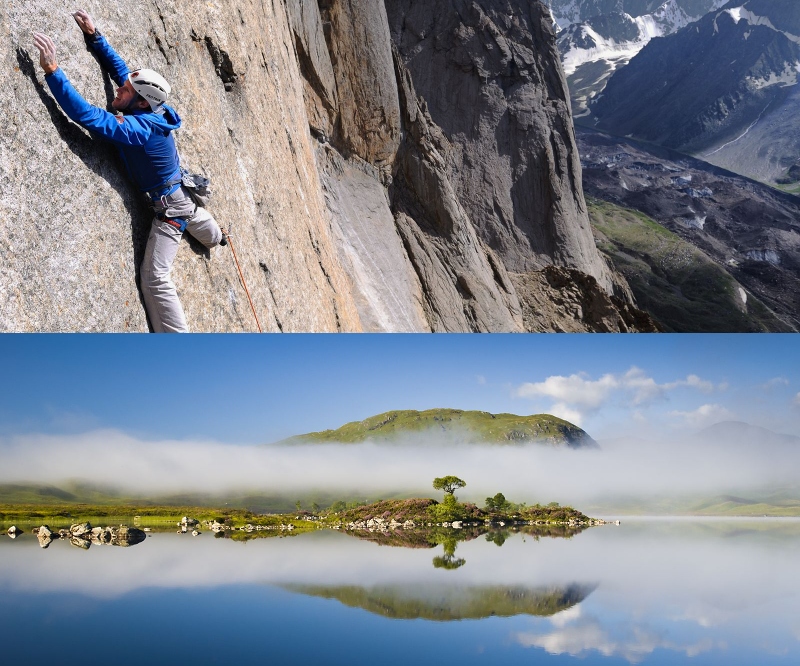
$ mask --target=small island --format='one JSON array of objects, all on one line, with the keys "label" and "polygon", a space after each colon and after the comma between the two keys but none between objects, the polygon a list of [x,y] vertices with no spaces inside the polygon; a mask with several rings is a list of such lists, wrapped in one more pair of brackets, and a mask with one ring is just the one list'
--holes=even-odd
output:
[{"label": "small island", "polygon": [[[308,511],[298,501],[295,514],[256,514],[244,509],[181,508],[183,516],[177,520],[176,507],[106,506],[79,505],[38,507],[29,505],[0,506],[0,520],[5,526],[12,520],[24,523],[42,521],[32,529],[44,549],[59,537],[85,550],[92,545],[134,545],[145,540],[146,532],[175,530],[180,534],[200,536],[205,529],[218,537],[244,540],[274,536],[290,536],[321,529],[340,530],[363,538],[372,535],[386,543],[422,547],[468,539],[493,530],[512,529],[522,526],[536,527],[540,534],[550,536],[569,536],[588,527],[607,524],[605,520],[592,518],[573,508],[556,503],[531,505],[511,502],[500,492],[485,499],[483,507],[456,499],[455,491],[466,487],[466,482],[453,474],[433,479],[433,488],[444,492],[441,501],[431,498],[386,499],[369,503],[337,501],[325,510],[313,503]],[[116,527],[93,527],[84,517],[132,517],[133,526],[122,524]],[[15,524],[7,529],[8,537],[15,538],[24,532]],[[83,516],[82,522],[73,522],[77,516]]]}]

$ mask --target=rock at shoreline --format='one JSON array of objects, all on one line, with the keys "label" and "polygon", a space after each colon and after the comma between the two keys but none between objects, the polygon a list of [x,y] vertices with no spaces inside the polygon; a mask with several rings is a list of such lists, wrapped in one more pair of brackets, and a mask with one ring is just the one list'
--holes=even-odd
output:
[{"label": "rock at shoreline", "polygon": [[111,544],[126,547],[138,544],[146,539],[146,535],[141,529],[124,526],[120,526],[116,532],[112,537]]},{"label": "rock at shoreline", "polygon": [[88,534],[92,533],[92,527],[90,523],[84,522],[85,523],[73,524],[70,528],[70,532],[73,536],[77,537],[81,537]]},{"label": "rock at shoreline", "polygon": [[53,537],[53,533],[47,525],[43,525],[36,529],[35,527],[34,531],[39,541],[40,546],[43,548],[47,548],[52,543]]}]

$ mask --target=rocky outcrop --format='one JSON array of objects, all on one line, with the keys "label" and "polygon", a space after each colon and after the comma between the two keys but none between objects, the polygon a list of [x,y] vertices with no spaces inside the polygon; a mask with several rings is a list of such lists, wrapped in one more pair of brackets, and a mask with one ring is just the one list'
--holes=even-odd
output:
[{"label": "rocky outcrop", "polygon": [[122,525],[117,527],[109,526],[104,528],[98,527],[92,527],[89,522],[70,525],[70,529],[62,529],[55,533],[46,525],[34,528],[33,532],[37,537],[42,548],[47,548],[56,539],[66,540],[72,545],[86,551],[93,545],[108,545],[126,547],[133,546],[145,540],[146,534],[142,530]]},{"label": "rocky outcrop", "polygon": [[442,331],[521,331],[522,327],[519,304],[505,269],[497,257],[479,238],[467,212],[461,204],[447,171],[447,159],[453,154],[453,147],[429,115],[425,102],[417,98],[410,75],[398,55],[396,59],[397,77],[400,86],[403,127],[406,139],[398,155],[391,192],[398,231],[423,287],[425,312],[433,330]]},{"label": "rocky outcrop", "polygon": [[[262,327],[268,331],[523,331],[531,328],[510,273],[523,274],[553,265],[592,276],[603,291],[614,290],[611,275],[594,247],[588,223],[567,95],[547,10],[537,1],[306,0],[197,4],[182,0],[142,0],[133,30],[127,2],[86,2],[102,32],[132,66],[155,68],[174,84],[171,102],[185,120],[177,138],[185,166],[211,176],[215,196],[209,208],[232,237]],[[57,42],[60,66],[91,103],[105,107],[112,91],[69,14],[52,0],[0,5],[0,64],[8,89],[0,104],[0,331],[146,331],[148,327],[136,282],[150,221],[150,211],[128,182],[114,148],[90,136],[63,115],[44,84],[31,41],[32,31],[48,32]],[[208,252],[186,237],[172,271],[192,331],[251,331],[256,325],[228,248]]]},{"label": "rocky outcrop", "polygon": [[604,291],[592,277],[574,270],[550,266],[540,271],[510,275],[520,297],[526,330],[537,332],[660,332],[660,328],[650,315],[633,306],[627,301]]},{"label": "rocky outcrop", "polygon": [[542,3],[501,0],[449,0],[433,3],[422,0],[386,0],[393,37],[413,78],[415,89],[426,101],[430,116],[456,148],[448,161],[448,171],[457,196],[482,239],[496,252],[509,270],[520,273],[553,264],[576,269],[595,277],[606,291],[612,288],[609,272],[594,246],[581,186],[581,170],[574,138],[566,84],[559,60],[550,14]]},{"label": "rocky outcrop", "polygon": [[37,537],[40,546],[44,549],[48,548],[54,539],[54,535],[48,525],[43,525],[38,528],[34,528],[33,532]]}]

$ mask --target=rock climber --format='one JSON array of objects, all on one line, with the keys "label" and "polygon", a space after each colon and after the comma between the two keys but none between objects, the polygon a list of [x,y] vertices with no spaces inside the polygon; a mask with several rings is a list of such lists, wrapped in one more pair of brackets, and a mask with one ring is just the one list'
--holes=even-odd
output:
[{"label": "rock climber", "polygon": [[176,111],[165,103],[171,88],[163,77],[150,69],[131,71],[102,35],[87,12],[80,10],[72,14],[94,53],[119,87],[111,104],[116,114],[91,105],[77,92],[57,63],[55,45],[48,35],[35,33],[34,43],[40,54],[40,64],[51,92],[68,117],[88,130],[116,144],[129,173],[140,190],[148,195],[155,212],[141,268],[141,289],[152,328],[156,332],[188,332],[185,315],[170,273],[184,230],[208,248],[226,244],[226,238],[216,221],[204,208],[196,205],[182,181],[180,162],[172,132],[181,126],[181,120]]}]

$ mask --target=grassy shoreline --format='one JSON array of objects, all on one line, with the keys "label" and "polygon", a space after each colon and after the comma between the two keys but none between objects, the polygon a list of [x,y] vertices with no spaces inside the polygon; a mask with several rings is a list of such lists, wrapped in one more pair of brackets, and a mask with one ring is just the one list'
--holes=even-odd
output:
[{"label": "grassy shoreline", "polygon": [[86,504],[43,505],[25,504],[0,504],[0,527],[6,529],[12,524],[63,526],[92,519],[104,523],[122,521],[145,526],[173,528],[185,515],[205,525],[216,523],[232,531],[252,526],[271,528],[290,525],[296,530],[330,527],[342,528],[372,521],[379,523],[413,523],[420,526],[450,526],[453,522],[484,523],[592,524],[595,520],[570,507],[562,507],[557,505],[524,507],[513,506],[509,511],[479,509],[475,504],[456,504],[456,514],[443,517],[435,511],[442,504],[431,498],[414,498],[401,500],[382,500],[373,503],[328,508],[314,512],[300,510],[294,513],[258,514],[245,509],[227,508],[122,505],[114,506]]}]

